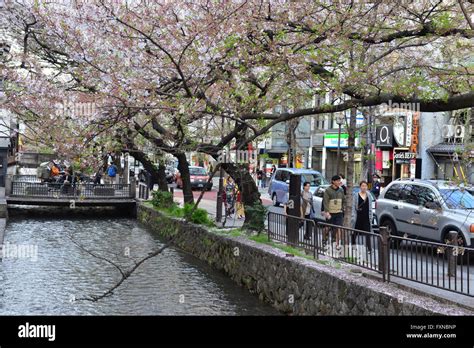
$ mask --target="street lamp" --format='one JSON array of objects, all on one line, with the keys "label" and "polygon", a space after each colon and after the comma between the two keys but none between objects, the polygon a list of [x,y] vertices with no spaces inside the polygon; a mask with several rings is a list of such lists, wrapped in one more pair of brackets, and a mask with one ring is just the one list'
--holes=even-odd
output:
[{"label": "street lamp", "polygon": [[340,115],[336,115],[335,120],[338,125],[338,139],[337,156],[336,171],[336,175],[339,175],[339,171],[340,153],[340,149],[341,131],[341,127],[345,119],[344,115],[338,114]]}]

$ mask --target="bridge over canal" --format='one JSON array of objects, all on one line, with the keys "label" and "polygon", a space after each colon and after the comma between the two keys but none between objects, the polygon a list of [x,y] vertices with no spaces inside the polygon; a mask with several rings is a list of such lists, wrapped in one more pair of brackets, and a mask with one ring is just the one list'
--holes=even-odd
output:
[{"label": "bridge over canal", "polygon": [[68,185],[43,182],[34,175],[13,175],[11,180],[7,180],[5,190],[5,200],[7,205],[28,205],[51,206],[67,206],[71,207],[82,206],[110,206],[135,209],[137,199],[144,198],[144,191],[140,184],[137,191],[137,185],[134,180],[129,184],[95,184],[91,182]]}]

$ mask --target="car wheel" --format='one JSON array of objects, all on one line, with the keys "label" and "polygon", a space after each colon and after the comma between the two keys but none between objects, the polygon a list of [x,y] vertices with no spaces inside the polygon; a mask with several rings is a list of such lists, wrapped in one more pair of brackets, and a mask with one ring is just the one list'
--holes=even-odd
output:
[{"label": "car wheel", "polygon": [[277,195],[274,193],[272,196],[273,205],[276,207],[277,207],[281,204],[277,201]]},{"label": "car wheel", "polygon": [[[379,226],[384,227],[386,227],[389,234],[395,236],[399,236],[398,232],[394,223],[390,220],[386,220]],[[402,240],[397,238],[398,239],[391,239],[390,246],[394,248],[399,248],[402,242]]]}]

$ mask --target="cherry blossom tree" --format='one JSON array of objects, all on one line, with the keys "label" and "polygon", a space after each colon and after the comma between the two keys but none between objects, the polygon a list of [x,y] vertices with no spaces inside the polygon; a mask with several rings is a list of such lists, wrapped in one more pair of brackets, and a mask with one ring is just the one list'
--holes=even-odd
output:
[{"label": "cherry blossom tree", "polygon": [[[100,106],[100,112],[83,122],[90,139],[120,129],[130,129],[129,140],[139,135],[159,149],[176,157],[185,183],[185,201],[192,202],[185,152],[196,151],[208,154],[217,159],[222,148],[231,144],[237,149],[245,149],[248,143],[264,135],[276,124],[307,116],[351,110],[349,126],[349,150],[355,147],[355,109],[390,103],[417,103],[421,111],[446,111],[474,106],[472,54],[474,31],[466,13],[472,13],[473,5],[469,2],[421,1],[414,3],[376,1],[371,3],[353,1],[329,3],[325,1],[293,2],[255,1],[221,2],[170,3],[166,2],[80,2],[73,4],[46,4],[38,2],[24,2],[22,6],[11,9],[11,22],[21,46],[13,55],[14,63],[2,69],[9,82],[8,105],[17,111],[25,110],[48,120],[48,114],[40,111],[46,99],[50,105],[71,95],[86,94]],[[235,178],[242,190],[245,207],[259,202],[258,190],[245,167],[234,163],[223,163],[224,169]],[[308,105],[314,96],[328,94],[336,96],[329,104]],[[217,135],[214,139],[202,141],[203,123]],[[273,112],[278,105],[290,106],[285,113]],[[48,83],[29,84],[31,77]],[[349,166],[348,183],[353,181],[353,173]],[[349,164],[354,158],[352,149],[349,154]],[[220,126],[220,118],[225,118],[224,127]]]}]

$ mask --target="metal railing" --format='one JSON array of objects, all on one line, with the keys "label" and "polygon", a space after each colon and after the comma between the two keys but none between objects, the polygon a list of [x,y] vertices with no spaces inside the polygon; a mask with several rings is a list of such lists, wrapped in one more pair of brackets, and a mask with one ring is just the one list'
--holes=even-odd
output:
[{"label": "metal railing", "polygon": [[461,246],[457,244],[457,234],[455,231],[456,240],[447,244],[425,241],[397,236],[390,235],[388,238],[388,278],[392,277],[396,277],[405,279],[419,283],[426,284],[438,288],[474,297],[474,284],[472,284],[474,277],[474,268],[471,260],[474,256],[474,249]]},{"label": "metal railing", "polygon": [[70,197],[81,199],[100,199],[135,198],[130,185],[112,184],[104,184],[82,183],[72,185],[68,184],[50,183],[14,182],[13,180],[12,185],[12,190],[10,196],[14,197],[49,198],[72,198]]},{"label": "metal railing", "polygon": [[381,273],[385,281],[384,263],[386,259],[383,246],[381,235],[369,232],[330,224],[326,223],[318,222],[316,237],[318,241],[317,245],[321,246],[317,249],[317,254],[322,254],[333,258],[343,262],[351,264]]},{"label": "metal railing", "polygon": [[[294,247],[300,247],[312,251],[314,257],[317,258],[318,256],[316,252],[318,248],[317,244],[317,237],[315,239],[316,225],[314,220],[307,219],[281,214],[270,212],[268,214],[268,236],[269,240],[274,240],[282,242]],[[292,224],[296,226],[294,229],[296,233],[292,234],[288,233]]]},{"label": "metal railing", "polygon": [[322,255],[380,273],[385,281],[390,281],[390,277],[396,277],[469,296],[474,297],[474,269],[471,259],[474,255],[474,249],[459,246],[456,232],[449,232],[449,244],[445,244],[391,235],[381,226],[379,234],[329,224],[273,212],[268,212],[268,238],[310,251],[315,259]]},{"label": "metal railing", "polygon": [[12,181],[15,182],[34,182],[34,183],[38,182],[38,184],[42,180],[35,175],[13,175],[12,177]]},{"label": "metal railing", "polygon": [[144,200],[148,200],[149,198],[149,188],[147,184],[140,182],[137,184],[138,188],[138,198]]}]

